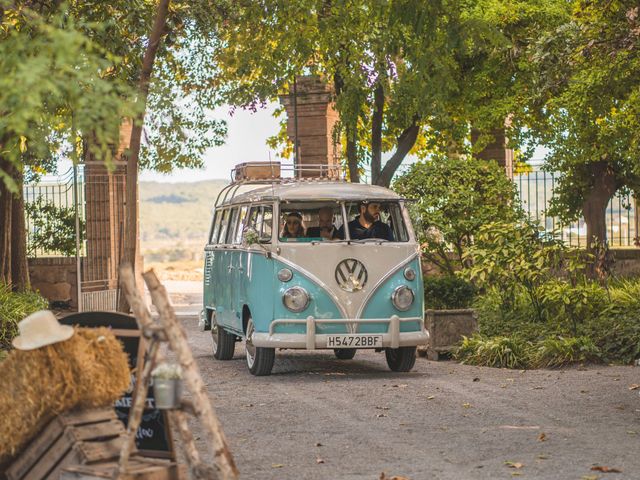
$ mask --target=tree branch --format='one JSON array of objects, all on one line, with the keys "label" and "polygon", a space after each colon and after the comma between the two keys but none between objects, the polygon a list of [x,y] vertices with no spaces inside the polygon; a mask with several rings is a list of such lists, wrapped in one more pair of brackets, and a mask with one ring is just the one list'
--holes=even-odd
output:
[{"label": "tree branch", "polygon": [[385,187],[389,187],[393,176],[408,153],[415,144],[420,129],[415,120],[410,127],[406,128],[398,138],[397,147],[394,154],[386,163],[376,184]]}]

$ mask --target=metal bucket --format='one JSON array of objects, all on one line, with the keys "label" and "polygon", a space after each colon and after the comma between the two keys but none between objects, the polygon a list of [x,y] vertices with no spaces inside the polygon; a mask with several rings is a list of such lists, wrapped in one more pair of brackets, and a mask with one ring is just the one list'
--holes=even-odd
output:
[{"label": "metal bucket", "polygon": [[153,385],[156,409],[174,409],[179,407],[181,402],[182,386],[182,379],[171,379],[153,378]]}]

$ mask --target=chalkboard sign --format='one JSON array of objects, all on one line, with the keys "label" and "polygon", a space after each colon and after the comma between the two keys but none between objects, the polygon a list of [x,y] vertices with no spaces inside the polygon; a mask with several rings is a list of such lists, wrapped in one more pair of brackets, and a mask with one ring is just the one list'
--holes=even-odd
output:
[{"label": "chalkboard sign", "polygon": [[[66,317],[60,320],[62,324],[93,328],[98,327],[108,327],[112,329],[114,334],[122,343],[125,351],[128,355],[131,372],[131,381],[129,389],[121,398],[116,401],[115,408],[118,418],[127,426],[129,413],[133,401],[132,396],[138,376],[141,372],[144,362],[138,363],[138,358],[145,353],[144,347],[145,341],[142,337],[135,318],[125,314],[114,312],[80,312]],[[147,393],[146,403],[139,428],[136,434],[136,446],[142,455],[175,459],[172,439],[167,416],[165,411],[155,408],[155,399],[151,385]]]}]

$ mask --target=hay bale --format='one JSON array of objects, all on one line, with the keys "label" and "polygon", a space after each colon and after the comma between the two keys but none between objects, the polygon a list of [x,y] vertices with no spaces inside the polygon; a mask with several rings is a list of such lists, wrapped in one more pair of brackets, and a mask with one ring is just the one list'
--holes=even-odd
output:
[{"label": "hay bale", "polygon": [[66,341],[28,351],[12,350],[0,366],[0,455],[0,463],[17,454],[21,449],[53,416],[75,408],[100,407],[112,405],[130,385],[130,375],[127,358],[121,344],[107,328],[76,328],[76,334]]}]

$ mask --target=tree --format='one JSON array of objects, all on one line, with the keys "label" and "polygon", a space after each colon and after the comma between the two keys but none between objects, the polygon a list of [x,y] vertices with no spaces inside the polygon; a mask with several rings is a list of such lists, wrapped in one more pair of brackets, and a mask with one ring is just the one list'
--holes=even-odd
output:
[{"label": "tree", "polygon": [[488,162],[470,158],[456,158],[436,157],[430,160],[418,162],[412,165],[394,181],[393,188],[401,195],[411,200],[409,205],[418,237],[422,244],[423,256],[442,270],[451,275],[457,270],[465,266],[464,259],[467,248],[473,244],[474,238],[482,226],[492,222],[513,222],[521,218],[515,185],[504,173],[503,169],[494,162]]},{"label": "tree", "polygon": [[607,242],[605,216],[607,204],[617,191],[640,191],[640,115],[640,26],[637,1],[610,1],[600,4],[584,0],[576,0],[572,5],[571,15],[559,25],[541,31],[536,41],[530,42],[520,56],[529,59],[522,71],[527,80],[521,92],[520,108],[515,115],[520,123],[516,135],[521,143],[540,143],[551,149],[544,166],[547,170],[560,172],[549,213],[560,216],[567,223],[583,215],[587,226],[587,244],[589,249]]},{"label": "tree", "polygon": [[[10,188],[14,195],[0,194],[6,204],[10,197],[20,204],[20,184],[28,158],[41,160],[67,156],[79,160],[92,159],[110,162],[119,138],[119,126],[124,118],[135,118],[147,109],[145,137],[140,153],[140,166],[166,172],[175,167],[202,167],[202,153],[211,146],[221,143],[226,133],[226,125],[211,118],[210,111],[217,103],[214,87],[206,81],[213,66],[210,54],[215,37],[211,33],[213,13],[205,1],[174,1],[162,33],[167,39],[158,51],[155,73],[144,99],[136,95],[142,67],[142,53],[146,48],[154,11],[152,2],[88,2],[72,1],[64,4],[32,1],[10,2],[2,0],[2,32],[0,36],[0,53],[7,53],[0,61],[0,103],[0,110],[11,109],[13,115],[0,119],[0,138],[4,147],[0,175],[4,188]],[[3,222],[0,243],[6,253],[12,233],[18,237],[13,246],[25,245],[24,228],[7,221]],[[10,249],[9,254],[0,256],[9,263],[12,257]],[[25,86],[25,78],[34,85]]]},{"label": "tree", "polygon": [[111,145],[117,141],[119,119],[134,112],[126,97],[132,96],[124,84],[107,81],[99,75],[114,61],[81,33],[74,22],[57,13],[46,22],[38,11],[3,1],[0,5],[0,152],[0,208],[3,220],[0,231],[0,281],[11,284],[15,290],[26,290],[29,284],[27,264],[23,201],[21,195],[24,172],[41,170],[61,155],[75,156],[79,132],[92,130],[95,138],[95,153],[98,158],[109,162]]},{"label": "tree", "polygon": [[[274,98],[280,93],[291,93],[292,78],[303,73],[320,73],[335,86],[336,107],[340,114],[340,132],[345,136],[348,171],[351,181],[358,181],[359,166],[370,162],[373,183],[388,186],[398,167],[409,152],[419,150],[423,152],[446,148],[455,135],[462,144],[459,132],[468,133],[466,126],[458,129],[453,105],[460,92],[458,58],[474,41],[490,42],[492,38],[475,34],[487,26],[465,15],[467,2],[427,2],[408,0],[397,2],[335,2],[315,0],[291,1],[267,0],[260,2],[241,2],[218,26],[220,41],[215,55],[220,65],[214,80],[221,87],[224,99],[234,106],[253,107]],[[393,155],[382,165],[382,153],[393,151]],[[217,0],[219,8],[229,7],[230,1]]]}]

